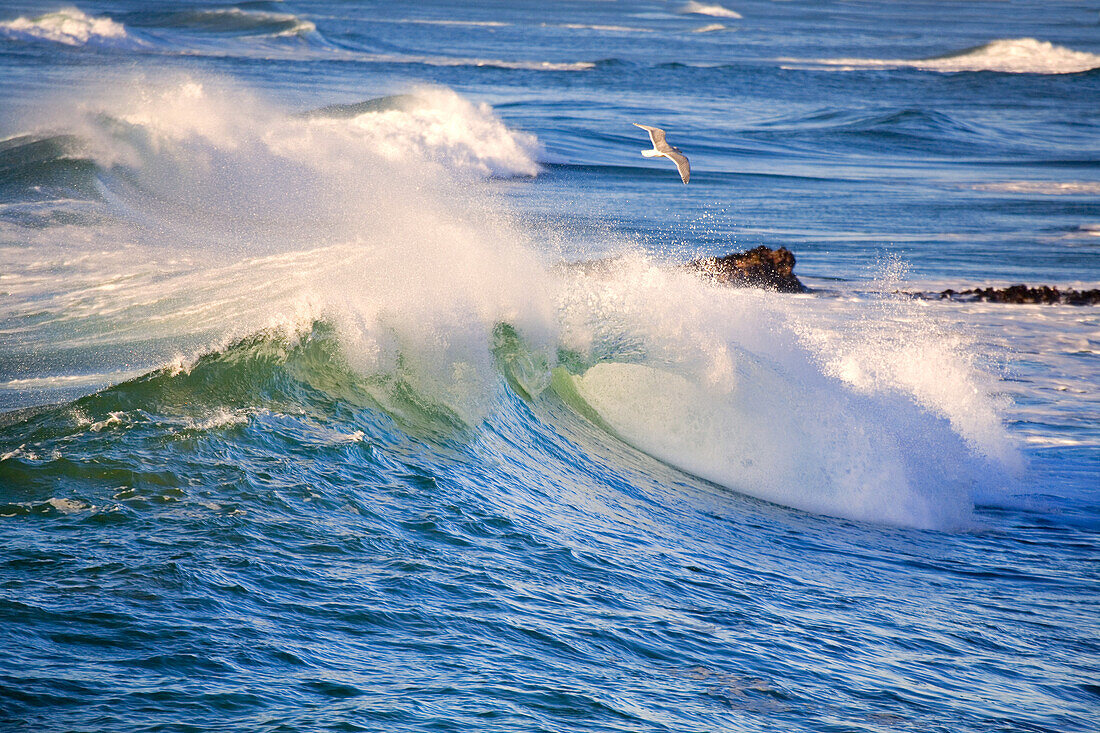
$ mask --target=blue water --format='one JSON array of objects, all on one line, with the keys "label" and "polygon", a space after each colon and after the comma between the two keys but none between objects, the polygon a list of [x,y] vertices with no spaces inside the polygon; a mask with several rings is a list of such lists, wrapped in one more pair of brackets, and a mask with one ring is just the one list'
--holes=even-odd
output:
[{"label": "blue water", "polygon": [[[557,2],[553,3],[121,2],[4,2],[0,22],[0,729],[66,731],[1092,731],[1100,714],[1100,310],[1096,308],[916,301],[898,292],[995,285],[1100,286],[1100,16],[1078,3]],[[711,285],[678,265],[759,245],[790,247],[811,293],[795,296]],[[642,158],[647,138],[632,122],[661,126],[692,161],[687,187],[667,160]]]}]

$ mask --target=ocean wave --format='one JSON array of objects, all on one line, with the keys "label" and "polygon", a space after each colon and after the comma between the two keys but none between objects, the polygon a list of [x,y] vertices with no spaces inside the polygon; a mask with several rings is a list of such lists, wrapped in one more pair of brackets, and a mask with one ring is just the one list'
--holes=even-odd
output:
[{"label": "ocean wave", "polygon": [[75,196],[81,198],[96,198],[94,182],[95,163],[87,155],[84,144],[79,137],[72,135],[47,135],[23,135],[0,141],[0,201],[15,201],[24,202],[50,198]]},{"label": "ocean wave", "polygon": [[473,27],[504,27],[511,26],[511,23],[498,21],[480,21],[449,19],[394,19],[392,20],[380,19],[375,22],[383,22],[403,24],[437,25],[446,26]]},{"label": "ocean wave", "polygon": [[[811,60],[807,62],[847,70],[875,68],[911,68],[942,72],[969,72],[986,71],[1007,73],[1062,74],[1077,73],[1100,68],[1100,54],[1079,51],[1032,38],[998,40],[945,55],[922,59],[867,59],[851,58]],[[783,61],[799,61],[799,59],[779,59]]]},{"label": "ocean wave", "polygon": [[[10,289],[10,313],[36,325],[20,337],[22,347],[66,374],[73,349],[93,350],[102,372],[150,361],[168,365],[77,402],[87,419],[72,430],[102,424],[90,439],[108,441],[155,419],[191,430],[247,429],[234,420],[205,423],[212,414],[309,414],[325,425],[334,411],[354,404],[412,435],[467,441],[500,429],[520,443],[573,433],[574,422],[599,437],[579,443],[582,452],[606,462],[660,463],[767,501],[823,514],[922,527],[956,526],[969,520],[971,487],[997,485],[1013,456],[998,417],[995,380],[975,365],[960,337],[928,323],[926,309],[829,313],[821,300],[725,289],[631,253],[598,269],[560,266],[477,177],[528,172],[534,158],[489,109],[442,88],[292,117],[242,90],[191,79],[95,96],[96,106],[78,115],[58,113],[95,162],[105,207],[122,222],[113,234],[38,231],[35,247],[5,248],[8,271],[27,274]],[[171,360],[168,348],[200,356]],[[17,378],[47,378],[44,367]],[[104,240],[130,243],[103,252]]]},{"label": "ocean wave", "polygon": [[543,23],[541,27],[554,27],[572,30],[592,30],[604,32],[625,33],[647,33],[654,32],[654,29],[634,26],[628,26],[601,24],[589,24],[575,23],[553,24]]},{"label": "ocean wave", "polygon": [[484,67],[517,70],[540,71],[585,71],[596,67],[596,63],[587,61],[573,62],[565,62],[526,60],[511,60],[487,58],[438,56],[434,55],[357,53],[354,57],[358,60],[379,63],[408,64],[421,64],[429,66],[452,67]]},{"label": "ocean wave", "polygon": [[1010,193],[1048,195],[1100,195],[1100,181],[1007,181],[999,182],[974,184],[973,188],[977,190]]},{"label": "ocean wave", "polygon": [[141,47],[143,42],[128,35],[124,25],[106,16],[93,17],[72,6],[58,11],[31,18],[20,17],[10,21],[0,22],[0,38],[28,42],[47,42],[73,46],[93,46],[123,48]]},{"label": "ocean wave", "polygon": [[737,19],[743,18],[740,14],[736,12],[718,4],[710,4],[691,0],[681,7],[678,12],[682,14],[693,14],[724,18]]},{"label": "ocean wave", "polygon": [[[433,163],[456,175],[522,177],[538,175],[540,145],[534,136],[507,127],[486,103],[474,103],[445,88],[423,87],[410,94],[379,98],[353,104],[332,105],[271,124],[265,143],[280,155],[294,149],[296,136],[318,136],[342,140],[390,161]],[[23,135],[0,141],[0,198],[75,196],[86,199],[99,199],[101,190],[96,182],[121,162],[142,167],[173,150],[173,144],[205,137],[215,146],[223,142],[217,138],[227,133],[213,109],[202,107],[211,102],[208,90],[200,83],[185,82],[160,94],[164,108],[177,110],[169,115],[137,106],[118,116],[96,112],[87,117],[80,134]]]},{"label": "ocean wave", "polygon": [[705,33],[721,31],[727,28],[724,24],[718,23],[712,23],[693,29],[693,33]]},{"label": "ocean wave", "polygon": [[174,11],[150,11],[130,13],[124,17],[128,25],[135,27],[173,29],[248,36],[261,35],[280,37],[309,34],[316,31],[316,26],[311,22],[288,13],[253,10],[230,7],[198,10]]},{"label": "ocean wave", "polygon": [[357,104],[331,107],[309,114],[316,124],[336,125],[353,130],[381,155],[394,161],[412,156],[441,163],[451,171],[503,177],[538,175],[539,167],[536,161],[539,145],[533,136],[507,128],[486,103],[474,104],[445,88],[422,88],[414,94],[389,97]]}]

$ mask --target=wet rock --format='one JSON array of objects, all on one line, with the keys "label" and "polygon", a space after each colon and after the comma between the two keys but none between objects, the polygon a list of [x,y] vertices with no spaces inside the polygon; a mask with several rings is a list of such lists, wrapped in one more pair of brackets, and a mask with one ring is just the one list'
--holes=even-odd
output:
[{"label": "wet rock", "polygon": [[688,263],[687,267],[701,272],[717,283],[738,287],[758,287],[786,293],[800,293],[808,290],[792,272],[796,261],[792,252],[783,246],[774,250],[764,246],[759,246],[746,252],[729,254],[722,257],[711,257],[701,258]]},{"label": "wet rock", "polygon": [[986,287],[957,291],[950,288],[939,293],[920,293],[919,297],[943,299],[966,302],[980,301],[985,302],[1020,304],[1050,304],[1095,305],[1100,304],[1100,289],[1082,290],[1069,289],[1061,290],[1057,287],[1043,286],[1032,287],[1022,284],[1016,284],[1005,288]]}]

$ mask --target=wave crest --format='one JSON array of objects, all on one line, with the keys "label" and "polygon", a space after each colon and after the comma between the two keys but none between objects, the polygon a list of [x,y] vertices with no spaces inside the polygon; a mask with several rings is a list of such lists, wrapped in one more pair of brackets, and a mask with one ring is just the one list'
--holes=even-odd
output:
[{"label": "wave crest", "polygon": [[[324,112],[314,118],[318,124],[344,126],[363,136],[369,145],[388,160],[399,160],[412,156],[440,163],[455,172],[497,177],[534,176],[540,171],[536,159],[539,147],[535,136],[510,129],[497,117],[490,106],[484,103],[472,103],[447,88],[421,88],[413,95],[385,98],[391,102],[328,108],[334,117],[343,119],[326,119]],[[344,110],[365,109],[348,119]]]},{"label": "wave crest", "polygon": [[134,47],[142,44],[128,35],[124,25],[106,16],[92,17],[73,6],[32,18],[20,17],[10,21],[0,22],[0,37],[27,42],[50,42],[73,46],[87,46],[91,45],[123,47]]},{"label": "wave crest", "polygon": [[126,17],[128,22],[136,27],[179,29],[212,33],[239,35],[263,35],[279,37],[301,35],[316,32],[316,25],[289,13],[249,10],[233,7],[201,10],[134,13]]},{"label": "wave crest", "polygon": [[679,9],[680,14],[692,14],[733,19],[739,19],[743,17],[740,14],[721,5],[717,4],[708,4],[695,0],[691,0]]},{"label": "wave crest", "polygon": [[[1076,50],[1031,38],[993,40],[989,43],[944,55],[922,59],[866,59],[850,58],[813,60],[812,63],[850,70],[872,68],[911,68],[942,72],[971,72],[986,71],[1007,73],[1054,74],[1078,73],[1100,68],[1100,55]],[[784,59],[791,62],[797,59]]]}]

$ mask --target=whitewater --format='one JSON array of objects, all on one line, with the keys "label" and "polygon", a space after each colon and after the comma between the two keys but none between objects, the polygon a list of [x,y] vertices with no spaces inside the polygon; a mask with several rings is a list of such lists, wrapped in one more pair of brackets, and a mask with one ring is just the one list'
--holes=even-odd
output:
[{"label": "whitewater", "polygon": [[[853,8],[867,36],[853,42],[844,14],[822,20],[812,4],[747,2],[398,9],[317,1],[144,7],[140,2],[4,11],[0,24],[0,204],[0,635],[0,723],[13,729],[208,730],[1088,730],[1097,713],[1100,420],[1100,314],[1095,306],[1017,305],[913,298],[912,293],[1025,282],[1083,289],[1100,287],[1096,240],[1100,150],[1088,100],[1096,97],[1100,52],[1066,4],[1021,24],[966,4],[949,23],[913,8]],[[807,294],[721,286],[685,264],[762,244],[793,249]],[[694,167],[691,186],[641,157],[636,119],[675,130]],[[889,35],[901,21],[917,31],[908,41]]]}]

